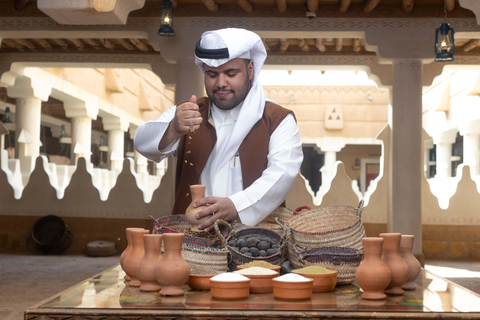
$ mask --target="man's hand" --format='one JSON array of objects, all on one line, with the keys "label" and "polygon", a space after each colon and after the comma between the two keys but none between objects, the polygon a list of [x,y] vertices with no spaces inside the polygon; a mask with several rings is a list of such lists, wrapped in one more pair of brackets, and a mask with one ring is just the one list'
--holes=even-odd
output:
[{"label": "man's hand", "polygon": [[202,230],[206,232],[210,231],[213,227],[214,222],[219,219],[229,222],[234,221],[238,219],[238,213],[233,202],[229,198],[215,197],[206,197],[199,200],[194,203],[194,207],[209,206],[196,214],[196,218],[199,219],[206,216],[211,216],[210,218],[198,225],[198,229]]}]

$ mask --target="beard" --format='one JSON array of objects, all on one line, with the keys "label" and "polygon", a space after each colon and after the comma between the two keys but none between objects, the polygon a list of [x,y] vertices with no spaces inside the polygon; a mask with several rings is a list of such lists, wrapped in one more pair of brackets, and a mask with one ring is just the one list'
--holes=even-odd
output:
[{"label": "beard", "polygon": [[[222,88],[217,88],[211,91],[207,91],[207,95],[215,105],[219,108],[223,110],[230,110],[234,108],[244,101],[249,92],[250,88],[250,82],[248,78],[238,92],[232,89]],[[228,98],[219,97],[215,94],[218,92],[223,93],[230,93]]]}]

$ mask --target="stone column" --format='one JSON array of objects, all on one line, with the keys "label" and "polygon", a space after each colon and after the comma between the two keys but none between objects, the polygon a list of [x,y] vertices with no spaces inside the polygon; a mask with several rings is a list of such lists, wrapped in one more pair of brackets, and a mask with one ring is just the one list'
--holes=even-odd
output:
[{"label": "stone column", "polygon": [[123,117],[103,116],[103,127],[108,133],[108,157],[107,155],[108,168],[115,171],[119,172],[123,169],[125,134],[129,127],[129,121]]},{"label": "stone column", "polygon": [[192,95],[196,95],[198,98],[204,95],[204,86],[203,75],[201,71],[195,64],[194,58],[182,58],[177,60],[177,82],[175,90],[175,102],[177,103],[182,101],[189,100]]},{"label": "stone column", "polygon": [[463,136],[463,164],[470,166],[470,172],[472,177],[480,174],[480,120],[476,120],[468,123],[463,124],[459,129],[460,134]]},{"label": "stone column", "polygon": [[403,234],[411,234],[415,236],[414,253],[419,255],[422,251],[422,230],[421,207],[421,196],[422,154],[422,61],[414,59],[394,59],[393,66],[392,109],[391,121],[392,125],[392,176],[390,194],[392,210],[387,223],[388,232],[399,232]]},{"label": "stone column", "polygon": [[443,132],[438,135],[434,137],[434,142],[436,146],[436,178],[446,178],[451,177],[452,165],[451,167],[452,145],[455,141],[456,137],[456,131],[449,131],[447,132]]},{"label": "stone column", "polygon": [[41,101],[47,101],[51,92],[51,88],[42,83],[38,83],[26,78],[19,78],[15,81],[15,85],[11,87],[7,87],[7,93],[9,97],[16,98],[16,117],[15,140],[15,155],[20,161],[20,167],[23,176],[29,175],[34,169],[36,159],[40,153],[40,149],[41,105]]},{"label": "stone column", "polygon": [[346,145],[342,137],[325,137],[320,144],[317,144],[317,146],[324,154],[324,164],[320,171],[322,175],[322,184],[320,188],[321,193],[328,191],[324,189],[330,184],[331,179],[333,179],[333,174],[335,170],[336,154],[338,152]]},{"label": "stone column", "polygon": [[98,112],[98,107],[95,101],[83,101],[72,98],[64,100],[64,106],[67,117],[71,118],[72,133],[71,156],[74,161],[72,162],[76,165],[80,157],[84,157],[86,160],[87,166],[91,166],[92,119],[96,119]]}]

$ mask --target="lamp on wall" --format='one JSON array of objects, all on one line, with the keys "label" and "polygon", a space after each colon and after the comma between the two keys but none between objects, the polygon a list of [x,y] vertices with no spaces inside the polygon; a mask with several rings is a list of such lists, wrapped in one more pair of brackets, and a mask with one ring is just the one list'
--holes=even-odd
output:
[{"label": "lamp on wall", "polygon": [[158,35],[163,36],[175,36],[175,33],[173,29],[173,6],[171,1],[169,0],[163,0],[163,2],[161,8],[161,25],[159,30],[158,31]]},{"label": "lamp on wall", "polygon": [[454,57],[453,56],[455,51],[454,42],[454,30],[450,27],[448,23],[442,23],[439,28],[436,29],[435,40],[435,52],[436,56],[435,61],[440,61],[444,62],[449,61],[453,61]]}]

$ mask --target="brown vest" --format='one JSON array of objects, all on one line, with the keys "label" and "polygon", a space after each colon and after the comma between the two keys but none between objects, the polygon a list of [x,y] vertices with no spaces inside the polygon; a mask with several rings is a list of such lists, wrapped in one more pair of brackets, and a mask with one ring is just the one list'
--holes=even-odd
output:
[{"label": "brown vest", "polygon": [[[208,112],[210,104],[210,100],[206,96],[197,100],[203,120],[203,122],[199,129],[192,133],[188,133],[181,138],[178,149],[176,176],[176,183],[175,202],[172,214],[184,214],[186,209],[191,202],[190,185],[199,184],[201,174],[213,148],[216,142],[216,133],[215,129],[208,121]],[[273,103],[266,102],[263,116],[253,127],[240,146],[239,153],[242,169],[243,188],[245,189],[261,176],[268,164],[267,157],[270,137],[277,127],[291,111],[284,108]]]}]

